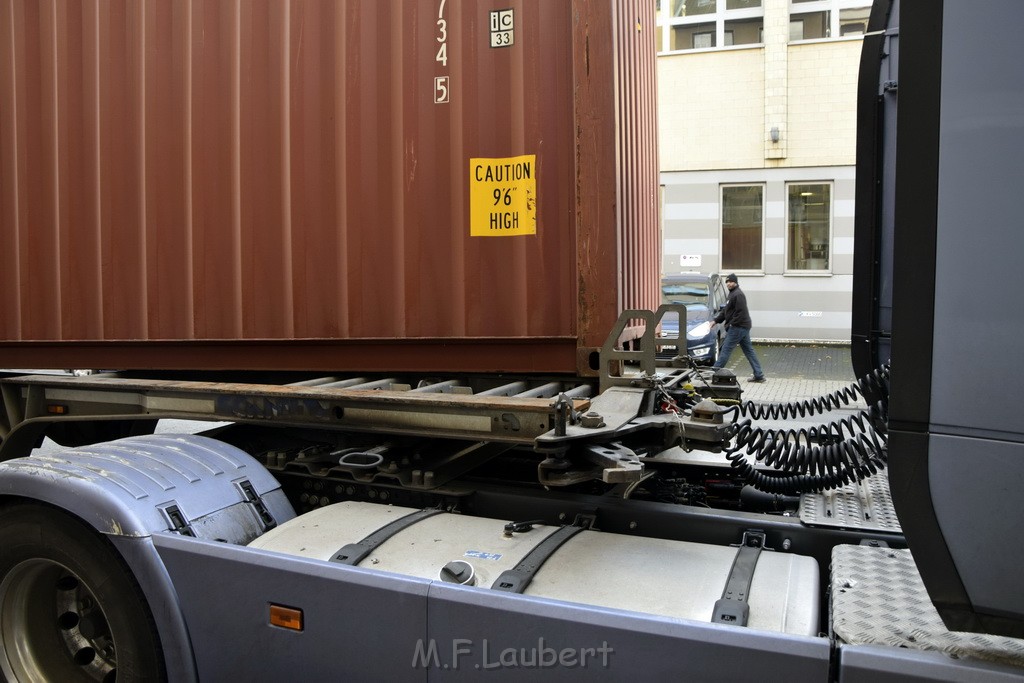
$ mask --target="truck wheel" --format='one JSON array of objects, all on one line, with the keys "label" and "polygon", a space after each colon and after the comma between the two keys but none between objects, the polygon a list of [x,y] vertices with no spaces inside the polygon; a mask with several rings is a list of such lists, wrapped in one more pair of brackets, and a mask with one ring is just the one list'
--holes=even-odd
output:
[{"label": "truck wheel", "polygon": [[141,591],[116,550],[101,535],[69,515],[41,505],[19,504],[0,509],[0,670],[7,681],[160,681],[166,679],[156,628]]},{"label": "truck wheel", "polygon": [[711,349],[707,362],[708,366],[713,366],[718,359],[720,353],[721,347],[721,340],[716,334],[715,340]]}]

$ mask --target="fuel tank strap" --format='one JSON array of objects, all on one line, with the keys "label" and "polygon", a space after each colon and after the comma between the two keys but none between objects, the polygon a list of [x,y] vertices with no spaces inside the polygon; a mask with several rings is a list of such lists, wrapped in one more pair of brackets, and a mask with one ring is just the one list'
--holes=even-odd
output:
[{"label": "fuel tank strap", "polygon": [[749,618],[749,597],[752,580],[764,543],[764,534],[757,532],[746,532],[734,560],[722,597],[716,601],[711,623],[723,623],[738,626],[746,626]]},{"label": "fuel tank strap", "polygon": [[395,520],[380,528],[357,543],[347,544],[332,556],[330,561],[354,566],[359,564],[369,554],[386,541],[405,529],[425,519],[444,512],[439,509],[425,509],[410,514]]},{"label": "fuel tank strap", "polygon": [[514,568],[502,572],[490,587],[495,590],[517,593],[523,593],[526,589],[541,566],[566,542],[585,529],[579,526],[565,526],[551,534],[528,553]]}]

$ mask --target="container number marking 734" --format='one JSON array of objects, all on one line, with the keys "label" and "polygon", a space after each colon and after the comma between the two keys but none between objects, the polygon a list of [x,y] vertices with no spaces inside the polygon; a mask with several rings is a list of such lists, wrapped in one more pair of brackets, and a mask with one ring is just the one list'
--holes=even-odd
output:
[{"label": "container number marking 734", "polygon": [[[438,11],[438,18],[436,22],[437,30],[436,40],[439,46],[435,56],[435,61],[439,63],[442,67],[447,68],[448,59],[447,44],[448,33],[447,28],[447,21],[444,17],[444,12],[446,0],[440,0]],[[434,77],[434,104],[447,104],[450,100],[449,75],[439,75]]]}]

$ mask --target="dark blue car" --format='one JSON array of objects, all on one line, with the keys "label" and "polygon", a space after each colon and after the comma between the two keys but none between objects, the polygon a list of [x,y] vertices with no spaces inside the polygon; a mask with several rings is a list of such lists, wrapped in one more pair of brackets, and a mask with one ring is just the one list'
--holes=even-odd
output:
[{"label": "dark blue car", "polygon": [[[711,321],[725,305],[728,293],[723,278],[716,273],[708,274],[693,273],[664,276],[661,283],[662,303],[682,304],[686,306],[686,335],[687,345],[686,354],[697,363],[710,365],[716,362],[725,331],[721,325],[712,330]],[[661,331],[663,335],[678,335],[680,317],[668,312],[662,320]],[[659,356],[672,356],[679,355],[677,350],[671,347],[662,347]]]}]

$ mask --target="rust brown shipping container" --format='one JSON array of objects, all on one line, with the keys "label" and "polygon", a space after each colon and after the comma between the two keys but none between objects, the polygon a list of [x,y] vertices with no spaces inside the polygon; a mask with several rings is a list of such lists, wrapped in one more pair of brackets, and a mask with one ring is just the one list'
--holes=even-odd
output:
[{"label": "rust brown shipping container", "polygon": [[653,2],[643,0],[0,0],[0,367],[43,368],[520,371],[586,373],[621,309],[656,306],[659,259]]}]

